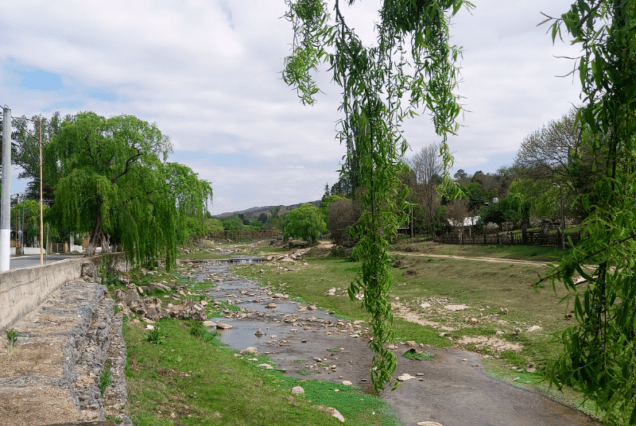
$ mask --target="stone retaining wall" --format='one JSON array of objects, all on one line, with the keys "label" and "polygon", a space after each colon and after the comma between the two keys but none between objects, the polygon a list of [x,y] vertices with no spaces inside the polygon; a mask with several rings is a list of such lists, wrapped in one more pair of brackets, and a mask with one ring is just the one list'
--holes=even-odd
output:
[{"label": "stone retaining wall", "polygon": [[81,277],[83,262],[90,261],[98,267],[104,262],[107,267],[119,270],[127,270],[127,265],[125,261],[124,253],[114,253],[101,256],[95,256],[87,258],[68,259],[46,265],[7,271],[0,274],[0,332],[10,327],[18,320],[41,305],[49,295],[63,284]]}]

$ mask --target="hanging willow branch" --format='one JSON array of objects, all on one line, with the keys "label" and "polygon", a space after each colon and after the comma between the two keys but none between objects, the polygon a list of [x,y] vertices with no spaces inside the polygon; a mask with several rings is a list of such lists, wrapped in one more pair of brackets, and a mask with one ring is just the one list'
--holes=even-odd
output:
[{"label": "hanging willow branch", "polygon": [[295,87],[302,103],[312,105],[319,90],[311,74],[323,61],[330,64],[334,82],[342,88],[341,110],[344,116],[339,123],[338,139],[348,147],[342,172],[353,183],[355,195],[365,209],[354,231],[358,241],[353,254],[363,261],[361,271],[349,288],[349,294],[353,301],[358,293],[364,293],[363,306],[371,314],[374,337],[369,346],[375,353],[371,375],[375,389],[384,389],[385,385],[392,382],[397,361],[395,355],[387,349],[387,343],[393,340],[391,305],[388,296],[392,280],[390,273],[388,243],[406,217],[406,189],[400,192],[397,177],[402,167],[400,160],[408,146],[402,135],[401,124],[406,117],[412,117],[428,110],[432,117],[436,132],[442,139],[440,151],[445,167],[445,184],[451,186],[449,172],[453,161],[447,145],[447,136],[457,131],[456,118],[461,110],[455,90],[458,76],[457,61],[461,53],[458,48],[449,44],[449,20],[462,6],[473,7],[466,0],[384,0],[379,11],[380,21],[376,26],[377,45],[366,47],[346,20],[344,6],[354,4],[355,0],[335,1],[332,17],[327,8],[327,4],[319,0],[286,0],[289,9],[285,16],[293,25],[294,35],[291,55],[286,58],[283,79],[289,85]]}]

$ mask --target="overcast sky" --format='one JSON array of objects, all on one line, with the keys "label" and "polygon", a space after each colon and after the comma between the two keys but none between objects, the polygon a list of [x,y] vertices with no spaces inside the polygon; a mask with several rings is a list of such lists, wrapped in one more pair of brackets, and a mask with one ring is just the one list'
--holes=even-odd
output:
[{"label": "overcast sky", "polygon": [[[281,79],[284,56],[288,55],[293,32],[289,23],[280,17],[285,13],[284,0],[80,0],[3,1],[0,17],[0,104],[10,106],[13,116],[93,111],[102,116],[129,114],[154,123],[173,141],[174,153],[170,159],[190,166],[204,179],[211,181],[215,196],[210,210],[214,214],[262,205],[292,204],[321,198],[325,184],[335,184],[344,148],[334,139],[340,92],[325,67],[317,79],[323,92],[314,106],[305,108]],[[572,0],[475,0],[476,9],[469,13],[463,9],[453,20],[453,43],[464,48],[460,89],[466,111],[460,119],[460,134],[450,140],[457,170],[493,172],[502,165],[510,165],[523,137],[553,119],[558,119],[579,101],[580,84],[571,78],[556,78],[572,70],[572,62],[554,56],[577,54],[566,42],[553,46],[545,26],[536,27],[543,19],[540,12],[558,16],[567,10]],[[367,44],[373,43],[373,25],[380,0],[366,0],[350,9],[347,17]],[[412,147],[409,156],[437,139],[427,114],[405,123],[405,136]],[[12,193],[22,191],[26,182],[12,179]]]}]

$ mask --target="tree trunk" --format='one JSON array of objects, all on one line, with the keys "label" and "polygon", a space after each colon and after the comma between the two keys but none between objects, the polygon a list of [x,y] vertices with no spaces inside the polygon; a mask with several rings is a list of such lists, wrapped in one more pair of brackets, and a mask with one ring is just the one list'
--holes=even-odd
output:
[{"label": "tree trunk", "polygon": [[102,241],[104,237],[102,226],[101,206],[98,206],[97,211],[96,220],[96,224],[90,238],[89,244],[86,249],[86,255],[91,256],[96,254],[96,248],[100,246]]}]

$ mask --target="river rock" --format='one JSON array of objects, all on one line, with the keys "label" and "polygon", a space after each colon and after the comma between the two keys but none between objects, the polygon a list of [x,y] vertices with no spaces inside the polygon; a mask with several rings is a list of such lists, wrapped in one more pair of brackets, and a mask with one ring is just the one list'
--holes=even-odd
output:
[{"label": "river rock", "polygon": [[337,419],[342,422],[345,422],[345,419],[340,412],[336,409],[332,407],[327,407],[323,405],[318,405],[320,406],[315,407],[321,411],[322,411],[330,414]]},{"label": "river rock", "polygon": [[423,421],[425,422],[420,422],[416,423],[416,426],[443,426],[439,423],[430,421]]},{"label": "river rock", "polygon": [[327,296],[335,296],[336,294],[336,288],[334,287],[332,288],[331,288],[324,294]]},{"label": "river rock", "polygon": [[468,309],[468,306],[464,305],[447,305],[443,308],[449,311],[459,311],[463,310]]},{"label": "river rock", "polygon": [[257,348],[255,347],[247,347],[247,348],[241,351],[240,352],[241,355],[246,354],[256,354],[257,352]]},{"label": "river rock", "polygon": [[280,293],[275,293],[271,296],[274,298],[283,299],[288,299],[289,297],[290,296]]},{"label": "river rock", "polygon": [[415,377],[410,375],[411,374],[406,373],[397,377],[397,380],[400,381],[406,381],[410,380],[415,379]]},{"label": "river rock", "polygon": [[534,325],[536,326],[532,326],[526,329],[527,332],[531,332],[538,331],[542,330],[542,327],[538,326]]},{"label": "river rock", "polygon": [[232,327],[232,325],[227,324],[218,322],[216,326],[217,329],[225,330],[233,328]]},{"label": "river rock", "polygon": [[346,386],[351,386],[352,384],[352,382],[350,381],[345,380],[341,383]]},{"label": "river rock", "polygon": [[426,309],[432,306],[427,302],[420,304],[419,307],[425,309]]},{"label": "river rock", "polygon": [[215,325],[217,324],[211,321],[204,321],[203,324],[203,326],[208,328],[213,327],[217,326]]},{"label": "river rock", "polygon": [[274,303],[270,303],[265,306],[265,307],[269,309],[274,309],[278,306]]},{"label": "river rock", "polygon": [[296,395],[301,394],[305,392],[304,389],[300,386],[296,386],[291,389],[291,393],[292,395]]},{"label": "river rock", "polygon": [[259,337],[263,336],[264,334],[260,328],[255,332],[255,334],[258,338]]},{"label": "river rock", "polygon": [[169,316],[180,319],[193,319],[199,321],[205,321],[207,317],[205,309],[201,304],[190,299],[186,299],[181,305],[175,305],[169,312]]}]

